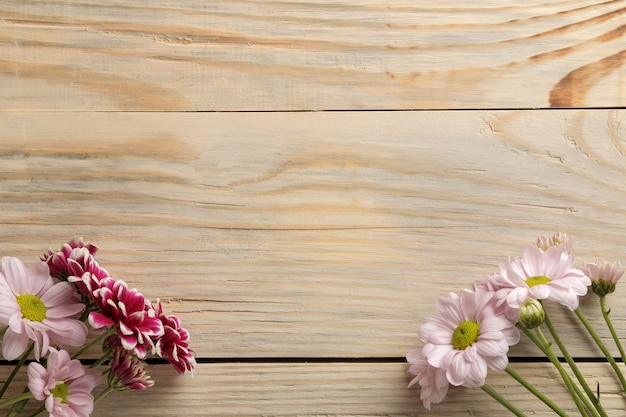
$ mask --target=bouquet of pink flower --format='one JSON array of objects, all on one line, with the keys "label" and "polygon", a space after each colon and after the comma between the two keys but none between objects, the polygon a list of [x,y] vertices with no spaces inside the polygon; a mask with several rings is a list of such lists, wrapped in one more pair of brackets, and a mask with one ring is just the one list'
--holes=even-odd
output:
[{"label": "bouquet of pink flower", "polygon": [[[527,246],[522,254],[499,266],[493,274],[475,282],[473,290],[464,290],[459,294],[451,293],[437,301],[438,317],[428,317],[418,330],[423,347],[411,350],[407,355],[409,371],[414,377],[408,386],[420,385],[420,397],[425,408],[430,409],[431,404],[443,402],[450,386],[480,388],[518,417],[526,416],[523,412],[486,383],[488,369],[506,372],[559,416],[568,417],[567,413],[522,376],[509,366],[508,349],[520,340],[520,331],[531,340],[555,367],[568,390],[575,405],[581,416],[606,417],[606,413],[600,401],[599,392],[594,393],[580,371],[544,308],[544,302],[558,303],[568,309],[579,319],[611,366],[625,393],[626,381],[619,366],[579,307],[579,298],[587,294],[589,286],[598,297],[601,314],[624,361],[624,351],[611,321],[606,303],[606,296],[614,291],[616,283],[625,273],[618,262],[609,263],[602,260],[575,266],[575,257],[571,254],[572,240],[565,234],[557,233],[550,238],[539,237],[535,244]],[[544,326],[567,364],[568,370],[552,347],[552,343],[542,330]]]},{"label": "bouquet of pink flower", "polygon": [[[47,413],[52,417],[70,416],[87,417],[93,411],[95,403],[114,390],[142,390],[155,385],[147,373],[145,359],[151,355],[163,358],[182,374],[188,371],[193,374],[195,367],[195,353],[189,346],[189,333],[181,326],[178,317],[164,314],[161,302],[152,303],[136,290],[129,288],[124,281],[113,278],[94,258],[98,247],[75,238],[57,251],[49,251],[42,256],[40,261],[27,268],[18,258],[6,257],[1,258],[0,281],[0,336],[2,340],[2,355],[5,360],[18,360],[14,369],[0,390],[0,408],[8,408],[7,417],[25,413],[27,403],[33,400],[44,401],[39,408],[28,412],[32,417]],[[10,384],[31,355],[35,358],[27,367],[28,384],[22,393],[7,399],[3,398]],[[102,346],[102,357],[88,366],[80,362],[80,356],[95,346]],[[94,397],[93,393],[103,378],[107,386]],[[89,329],[96,335],[88,342]]]}]

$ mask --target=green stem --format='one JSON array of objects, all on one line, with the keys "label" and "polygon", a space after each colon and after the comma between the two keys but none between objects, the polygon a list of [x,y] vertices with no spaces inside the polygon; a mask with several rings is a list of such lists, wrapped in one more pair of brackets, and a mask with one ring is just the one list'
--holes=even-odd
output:
[{"label": "green stem", "polygon": [[107,395],[115,389],[111,387],[107,387],[107,388],[97,395],[94,399],[94,404],[96,404],[101,400]]},{"label": "green stem", "polygon": [[0,402],[0,408],[3,408],[14,404],[27,399],[33,398],[33,394],[29,391],[21,394],[9,399]]},{"label": "green stem", "polygon": [[626,364],[626,355],[624,351],[623,347],[616,332],[609,315],[611,310],[606,308],[606,295],[599,296],[600,300],[600,304],[603,317],[617,347],[621,357],[624,364]]},{"label": "green stem", "polygon": [[531,384],[528,381],[509,366],[508,365],[505,369],[506,372],[529,391],[550,408],[557,414],[562,417],[569,417],[567,413],[566,413],[552,401]]},{"label": "green stem", "polygon": [[[18,414],[23,411],[25,406],[31,398],[28,398],[14,404],[13,405],[6,417],[12,417]],[[23,393],[27,393],[29,392],[29,388],[27,386],[23,391]]]},{"label": "green stem", "polygon": [[[532,342],[543,352],[560,374],[578,410],[582,417],[586,416],[585,407],[588,401],[567,372],[552,349],[549,343],[539,328],[535,328],[536,334],[525,328],[520,326],[521,329]],[[590,411],[593,417],[599,417],[599,415],[593,406],[589,403],[587,407]]]},{"label": "green stem", "polygon": [[507,400],[501,395],[488,385],[484,384],[481,389],[488,394],[493,398],[518,417],[527,417],[524,413]]},{"label": "green stem", "polygon": [[107,337],[115,333],[115,327],[111,327],[108,329],[102,334],[86,345],[80,349],[72,355],[72,359],[76,359],[77,358],[82,354],[93,346],[104,341]]},{"label": "green stem", "polygon": [[109,359],[109,355],[106,354],[89,366],[89,368],[95,368],[99,366],[105,362]]},{"label": "green stem", "polygon": [[31,343],[30,345],[23,354],[4,384],[4,385],[0,391],[0,399],[5,394],[10,384],[18,372],[21,367],[25,362],[28,357],[32,352],[34,348],[34,343]]},{"label": "green stem", "polygon": [[606,347],[595,330],[584,315],[580,308],[576,308],[578,309],[574,310],[576,314],[581,321],[608,361],[614,370],[622,386],[622,390],[626,392],[626,381],[622,373],[615,360]]},{"label": "green stem", "polygon": [[584,378],[578,367],[564,344],[558,334],[555,328],[551,322],[547,313],[546,315],[544,324],[545,323],[550,333],[566,361],[576,377],[587,396],[602,417],[608,417],[599,400],[595,395]]}]

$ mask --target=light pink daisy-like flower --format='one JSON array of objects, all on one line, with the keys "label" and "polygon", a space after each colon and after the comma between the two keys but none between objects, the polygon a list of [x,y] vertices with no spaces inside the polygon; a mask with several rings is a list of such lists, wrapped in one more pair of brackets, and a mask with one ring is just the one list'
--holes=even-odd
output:
[{"label": "light pink daisy-like flower", "polygon": [[195,352],[189,348],[189,334],[187,330],[182,327],[179,318],[174,315],[164,315],[161,302],[157,299],[155,311],[163,325],[164,333],[156,342],[156,351],[159,356],[165,359],[172,364],[179,374],[183,374],[187,371],[194,372],[196,362],[194,356]]},{"label": "light pink daisy-like flower", "polygon": [[592,291],[599,295],[605,295],[614,292],[617,283],[623,275],[624,271],[619,262],[612,263],[600,259],[593,263],[583,263],[582,270],[591,280]]},{"label": "light pink daisy-like flower", "polygon": [[92,296],[98,310],[90,313],[89,322],[96,329],[114,326],[124,348],[133,351],[140,358],[145,358],[148,352],[153,353],[155,349],[154,341],[164,334],[163,324],[152,307],[146,301],[143,295],[134,289],[130,289],[123,280],[115,280],[112,276],[99,281],[99,287],[93,291]]},{"label": "light pink daisy-like flower", "polygon": [[57,351],[51,347],[45,369],[41,364],[34,362],[28,365],[28,386],[36,400],[45,400],[45,407],[51,417],[88,417],[94,408],[94,399],[91,392],[99,383],[99,372],[85,368],[78,359],[71,360],[69,354],[63,350]]},{"label": "light pink daisy-like flower", "polygon": [[546,299],[554,301],[574,310],[579,306],[579,296],[587,294],[587,287],[592,283],[584,272],[573,266],[575,259],[574,255],[569,254],[564,246],[552,247],[548,248],[544,251],[534,245],[528,245],[524,251],[523,256],[514,259],[507,265],[501,265],[496,272],[486,280],[476,282],[475,286],[478,292],[488,291],[495,292],[497,299],[504,301],[511,309],[518,309],[529,299],[541,300]]},{"label": "light pink daisy-like flower", "polygon": [[437,310],[441,316],[428,318],[419,329],[419,336],[425,344],[422,351],[429,365],[445,370],[447,379],[454,386],[478,387],[484,385],[488,368],[501,371],[509,364],[507,354],[509,346],[517,343],[520,337],[519,332],[514,323],[503,315],[496,312],[492,293],[479,294],[465,289],[459,295],[452,293],[437,300]]},{"label": "light pink daisy-like flower", "polygon": [[147,373],[145,369],[146,363],[135,355],[130,351],[123,348],[121,342],[117,336],[110,336],[105,343],[105,349],[111,352],[110,370],[108,380],[109,386],[119,391],[127,390],[143,390],[153,386],[154,382]]},{"label": "light pink daisy-like flower", "polygon": [[420,387],[420,398],[423,402],[424,408],[430,409],[432,403],[439,403],[443,401],[448,391],[449,383],[446,377],[446,371],[440,368],[436,368],[428,364],[427,360],[421,349],[413,349],[407,353],[406,359],[410,365],[409,372],[416,376],[409,382],[409,388],[419,383]]},{"label": "light pink daisy-like flower", "polygon": [[535,244],[538,248],[544,251],[552,247],[563,247],[566,249],[567,253],[571,253],[571,249],[573,244],[573,239],[565,233],[560,232],[556,232],[553,236],[549,237],[543,236],[539,236]]},{"label": "light pink daisy-like flower", "polygon": [[51,341],[60,347],[79,346],[84,344],[88,330],[84,323],[73,317],[83,311],[85,306],[74,298],[75,291],[73,286],[66,282],[54,283],[46,263],[38,262],[34,264],[27,270],[19,259],[11,257],[2,257],[0,276],[0,322],[9,326],[3,338],[2,349],[3,356],[8,360],[16,359],[26,350],[29,339],[35,341],[34,354],[37,359],[47,352]]}]

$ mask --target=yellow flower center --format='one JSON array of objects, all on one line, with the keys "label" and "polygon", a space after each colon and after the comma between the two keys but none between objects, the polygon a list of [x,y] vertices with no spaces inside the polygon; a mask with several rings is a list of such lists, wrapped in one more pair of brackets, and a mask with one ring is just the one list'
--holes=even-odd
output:
[{"label": "yellow flower center", "polygon": [[67,399],[69,391],[67,385],[63,382],[62,382],[58,384],[52,389],[50,391],[53,396],[53,397],[60,398],[62,403],[67,403]]},{"label": "yellow flower center", "polygon": [[41,322],[46,318],[46,314],[47,310],[44,304],[39,297],[31,294],[22,294],[17,297],[17,302],[20,308],[23,317],[29,320]]},{"label": "yellow flower center", "polygon": [[525,280],[526,284],[530,287],[532,287],[538,285],[546,284],[551,281],[551,279],[545,276],[532,276]]},{"label": "yellow flower center", "polygon": [[455,350],[464,350],[470,346],[477,341],[480,332],[480,328],[478,323],[472,320],[468,320],[459,324],[454,331],[452,335],[451,343]]}]

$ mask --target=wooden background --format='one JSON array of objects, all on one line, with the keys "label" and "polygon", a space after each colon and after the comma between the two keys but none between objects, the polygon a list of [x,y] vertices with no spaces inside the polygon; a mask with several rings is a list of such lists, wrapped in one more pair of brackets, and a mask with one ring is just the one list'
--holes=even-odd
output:
[{"label": "wooden background", "polygon": [[[479,390],[452,388],[445,402],[426,413],[415,390],[407,390],[406,351],[420,345],[416,331],[440,295],[469,287],[538,236],[560,230],[574,236],[578,259],[624,260],[626,237],[626,0],[475,0],[301,0],[142,1],[138,0],[0,0],[0,255],[18,256],[27,264],[76,235],[98,244],[100,264],[152,299],[161,298],[168,312],[179,315],[190,332],[200,361],[195,378],[177,376],[167,364],[149,366],[157,387],[142,393],[113,393],[97,406],[93,416],[417,416],[505,416],[510,414]],[[603,362],[568,314],[557,317],[592,384],[599,382],[610,416],[622,416],[626,404]],[[551,367],[533,359],[539,353],[525,341],[511,350],[512,366],[573,411]],[[487,381],[535,417],[552,414],[504,374],[491,373]],[[619,332],[626,336],[626,301],[622,287],[609,299]],[[598,317],[596,301],[590,298],[582,306],[595,321]]]}]

